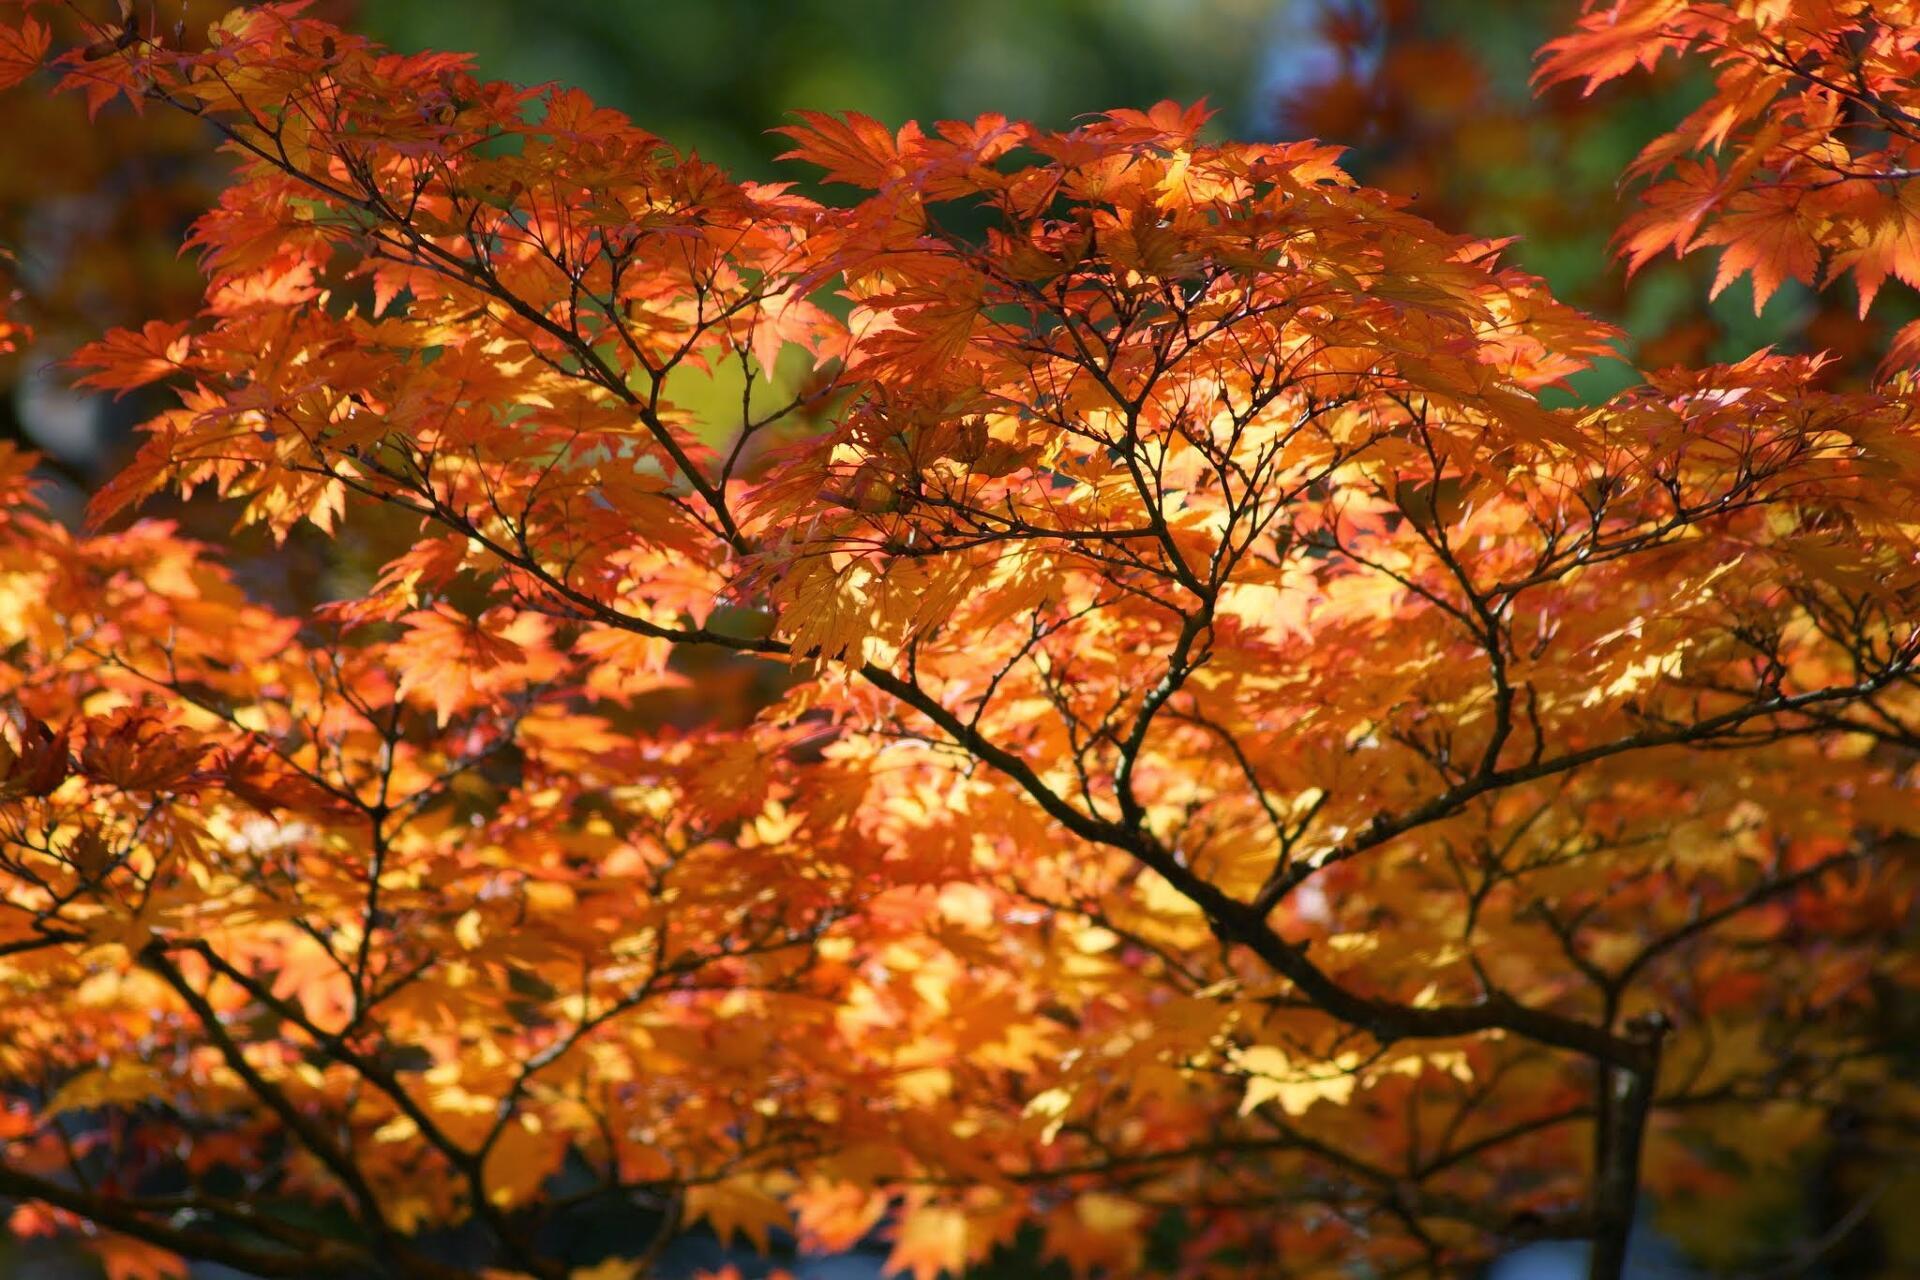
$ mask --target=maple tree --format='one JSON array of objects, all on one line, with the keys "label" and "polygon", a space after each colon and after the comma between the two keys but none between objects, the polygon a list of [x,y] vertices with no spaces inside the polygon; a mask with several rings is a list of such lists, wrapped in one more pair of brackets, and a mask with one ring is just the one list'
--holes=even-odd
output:
[{"label": "maple tree", "polygon": [[[1710,4],[1655,0],[1590,5],[1576,32],[1548,44],[1539,77],[1548,84],[1579,80],[1587,89],[1654,66],[1670,53],[1702,60],[1714,69],[1713,93],[1676,128],[1645,146],[1629,174],[1653,179],[1642,192],[1643,209],[1621,227],[1620,246],[1634,270],[1665,251],[1718,250],[1715,293],[1742,276],[1751,276],[1756,311],[1789,279],[1808,285],[1852,277],[1863,318],[1889,278],[1920,285],[1920,209],[1913,180],[1920,155],[1920,49],[1914,40],[1920,9],[1905,3]],[[1889,367],[1909,367],[1920,348],[1920,321],[1901,328],[1887,357]]]},{"label": "maple tree", "polygon": [[[30,327],[37,339],[31,358],[0,345],[0,385],[9,394],[0,416],[0,435],[46,446],[42,459],[65,466],[76,490],[105,477],[119,460],[120,424],[138,411],[123,405],[113,424],[74,422],[81,414],[70,409],[67,421],[46,429],[73,398],[54,359],[112,326],[191,315],[197,308],[202,283],[192,262],[176,252],[185,230],[217,191],[221,165],[195,122],[174,112],[111,112],[92,118],[77,95],[11,94],[7,130],[0,138],[0,240],[8,249],[0,264],[0,291],[9,294],[14,323]],[[76,14],[55,7],[43,12],[47,39],[81,40],[85,27]],[[23,35],[0,48],[0,62],[13,74],[31,67],[40,37]],[[205,32],[182,29],[182,38],[200,40]],[[201,14],[210,19],[220,11],[208,6]]]},{"label": "maple tree", "polygon": [[[1618,1275],[1643,1178],[1672,1200],[1715,1195],[1845,1115],[1900,1136],[1920,1117],[1878,1024],[1913,985],[1913,749],[1920,744],[1920,421],[1901,363],[1872,391],[1821,390],[1817,355],[1662,371],[1602,405],[1555,407],[1550,391],[1617,339],[1480,241],[1449,234],[1342,172],[1328,146],[1207,142],[1203,108],[1121,109],[1062,132],[991,117],[924,128],[802,113],[790,155],[859,194],[843,208],[728,176],[570,90],[484,82],[455,54],[396,55],[286,4],[237,9],[189,47],[129,11],[60,53],[30,4],[0,43],[0,80],[51,64],[94,108],[180,112],[223,140],[234,177],[189,237],[207,281],[199,316],[113,332],[78,355],[80,386],[178,393],[77,533],[38,509],[28,457],[0,454],[0,1080],[0,1185],[16,1231],[78,1232],[122,1275],[176,1274],[182,1256],[268,1275],[640,1275],[683,1226],[831,1251],[885,1232],[897,1271],[957,1275],[1030,1226],[1078,1274],[1141,1271],[1155,1222],[1177,1215],[1186,1274],[1444,1272],[1531,1237],[1592,1239],[1592,1274]],[[1747,201],[1830,197],[1776,154],[1775,123],[1819,124],[1820,62],[1887,46],[1862,75],[1896,112],[1912,41],[1825,4],[1793,66],[1805,104],[1683,125],[1685,147],[1753,135],[1692,224],[1656,186],[1627,252],[1711,245],[1768,284],[1812,267],[1766,257]],[[258,600],[212,545],[131,510],[157,494],[201,490],[277,538],[372,529],[380,566],[304,612]],[[1805,42],[1810,20],[1665,3],[1597,9],[1542,65],[1547,79],[1628,71],[1649,24]],[[1858,191],[1807,224],[1868,295],[1902,263],[1860,240],[1912,185],[1896,141]],[[580,1257],[568,1224],[610,1207],[646,1217],[654,1254]],[[460,1225],[485,1242],[472,1264],[434,1243]],[[1720,91],[1743,112],[1758,91],[1730,72]]]}]

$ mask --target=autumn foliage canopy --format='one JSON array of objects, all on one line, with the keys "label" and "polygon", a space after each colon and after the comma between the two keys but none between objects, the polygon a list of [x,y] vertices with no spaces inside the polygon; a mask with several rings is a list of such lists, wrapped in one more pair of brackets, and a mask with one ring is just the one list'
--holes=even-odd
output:
[{"label": "autumn foliage canopy", "polygon": [[[1912,1141],[1920,1105],[1880,1027],[1914,995],[1915,763],[1920,740],[1920,421],[1910,329],[1869,387],[1829,379],[1817,353],[1658,372],[1601,404],[1562,389],[1619,336],[1474,241],[1347,177],[1330,146],[1210,142],[1202,108],[1120,109],[1061,133],[992,116],[925,127],[803,113],[785,129],[796,173],[852,190],[835,204],[729,176],[571,90],[483,82],[458,55],[392,53],[283,4],[237,9],[204,37],[151,18],[14,3],[0,20],[0,75],[17,99],[59,84],[98,112],[189,117],[233,168],[189,240],[207,282],[198,316],[107,334],[72,359],[78,385],[152,401],[142,446],[76,531],[39,506],[30,457],[0,455],[0,1171],[15,1233],[76,1233],[128,1277],[210,1258],[259,1275],[644,1276],[650,1257],[582,1254],[567,1224],[594,1211],[817,1252],[886,1239],[897,1271],[930,1280],[1026,1237],[1077,1273],[1218,1275],[1442,1273],[1537,1237],[1593,1239],[1596,1274],[1613,1274],[1640,1193],[1672,1206],[1735,1194],[1742,1170],[1821,1143],[1836,1115]],[[1624,257],[1717,251],[1720,280],[1854,282],[1862,309],[1920,274],[1920,6],[1622,0],[1575,15],[1539,65],[1543,81],[1606,82],[1676,55],[1710,65],[1712,99],[1645,152]],[[282,541],[338,539],[370,564],[297,609],[249,587],[243,556],[154,516],[190,493]]]}]

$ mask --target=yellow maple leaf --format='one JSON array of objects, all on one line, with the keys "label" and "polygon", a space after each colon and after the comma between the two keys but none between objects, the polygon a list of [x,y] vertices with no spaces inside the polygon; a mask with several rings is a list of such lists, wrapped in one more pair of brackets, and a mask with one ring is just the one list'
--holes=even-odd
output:
[{"label": "yellow maple leaf", "polygon": [[636,1280],[641,1275],[643,1264],[635,1260],[611,1257],[591,1266],[575,1268],[568,1273],[568,1280]]},{"label": "yellow maple leaf", "polygon": [[791,1217],[782,1202],[769,1194],[752,1175],[738,1175],[715,1183],[691,1188],[686,1194],[686,1214],[689,1221],[705,1220],[723,1243],[730,1242],[736,1233],[744,1236],[763,1252],[768,1246],[770,1229],[789,1227]]}]

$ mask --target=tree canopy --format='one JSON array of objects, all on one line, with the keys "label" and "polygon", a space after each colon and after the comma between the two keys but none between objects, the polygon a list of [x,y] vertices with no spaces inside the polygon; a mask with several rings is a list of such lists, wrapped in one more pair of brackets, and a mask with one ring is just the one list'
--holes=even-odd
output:
[{"label": "tree canopy", "polygon": [[[125,1277],[209,1258],[260,1276],[644,1276],[652,1258],[582,1256],[567,1225],[612,1205],[658,1225],[830,1252],[882,1233],[901,1274],[959,1274],[1029,1228],[1077,1275],[1141,1273],[1151,1244],[1193,1275],[1445,1274],[1529,1238],[1592,1239],[1594,1275],[1616,1276],[1643,1184],[1675,1204],[1711,1200],[1845,1120],[1909,1147],[1920,1113],[1888,1020],[1913,1001],[1914,751],[1920,744],[1920,432],[1908,329],[1870,386],[1839,385],[1817,353],[1648,371],[1625,393],[1583,404],[1562,389],[1622,336],[1504,261],[1505,243],[1453,234],[1347,174],[1329,145],[1216,141],[1202,106],[1115,110],[1061,131],[990,115],[924,126],[803,112],[784,128],[793,170],[852,191],[836,202],[728,174],[570,89],[484,81],[461,55],[396,53],[284,3],[237,8],[192,42],[134,5],[56,41],[36,4],[0,35],[0,82],[48,74],[105,118],[131,104],[218,139],[232,170],[189,238],[206,288],[197,316],[110,332],[73,358],[77,386],[163,401],[78,531],[39,507],[31,457],[0,460],[0,1184],[16,1231],[79,1232]],[[1643,155],[1644,205],[1620,233],[1627,262],[1708,248],[1763,301],[1783,280],[1915,283],[1918,16],[1903,4],[1632,2],[1593,6],[1539,64],[1543,80],[1607,81],[1677,52],[1715,67],[1714,98]],[[334,573],[311,608],[250,589],[243,558],[140,508],[197,493],[275,540],[353,539],[369,569]]]}]

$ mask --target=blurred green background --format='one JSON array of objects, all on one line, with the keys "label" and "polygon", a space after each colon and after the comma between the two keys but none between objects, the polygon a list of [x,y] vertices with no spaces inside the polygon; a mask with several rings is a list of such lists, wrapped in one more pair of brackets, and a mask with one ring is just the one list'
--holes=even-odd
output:
[{"label": "blurred green background", "polygon": [[1170,98],[1212,98],[1235,131],[1261,127],[1261,68],[1286,11],[1314,8],[1266,0],[677,0],[651,4],[641,0],[371,0],[359,26],[399,47],[470,49],[486,72],[521,82],[560,81],[585,89],[600,101],[629,111],[641,125],[749,177],[773,177],[779,140],[764,133],[796,108],[861,111],[893,124],[912,119],[967,117],[989,111],[1063,124],[1079,113]]}]

